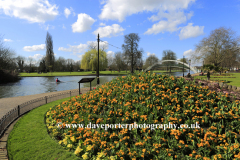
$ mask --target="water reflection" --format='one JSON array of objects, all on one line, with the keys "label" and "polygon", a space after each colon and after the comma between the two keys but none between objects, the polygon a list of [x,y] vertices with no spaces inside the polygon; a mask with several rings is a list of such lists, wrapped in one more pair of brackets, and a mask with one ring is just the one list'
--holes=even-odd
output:
[{"label": "water reflection", "polygon": [[[77,83],[83,78],[96,78],[96,79],[91,82],[91,86],[96,86],[97,82],[96,76],[67,76],[63,77],[24,77],[19,81],[15,83],[11,83],[0,85],[0,98],[23,96],[37,94],[43,93],[60,91],[73,89],[77,89],[79,88],[79,84]],[[100,84],[103,84],[110,81],[114,78],[119,77],[117,76],[100,76]],[[82,83],[80,86],[82,88],[90,87],[90,83]],[[60,78],[58,79],[64,82],[56,83],[56,78]]]},{"label": "water reflection", "polygon": [[[11,83],[0,85],[0,98],[23,96],[51,92],[61,91],[66,90],[77,89],[79,88],[79,84],[77,83],[83,78],[96,78],[91,82],[91,86],[96,86],[97,82],[97,80],[96,76],[65,76],[63,77],[23,77],[20,81],[13,83]],[[117,76],[110,75],[108,76],[100,76],[100,84],[105,84],[103,83],[109,82],[114,78],[119,77]],[[176,76],[182,76],[182,72],[175,72],[173,73],[162,73],[164,74],[168,74]],[[82,88],[90,87],[90,83],[84,83],[80,85],[81,89]],[[64,82],[58,83],[55,82],[56,78],[59,78],[59,80]],[[184,75],[187,75],[188,72],[184,72]],[[194,74],[192,71],[189,73]],[[158,74],[162,74],[160,73],[155,73]],[[125,75],[120,75],[123,76]]]}]

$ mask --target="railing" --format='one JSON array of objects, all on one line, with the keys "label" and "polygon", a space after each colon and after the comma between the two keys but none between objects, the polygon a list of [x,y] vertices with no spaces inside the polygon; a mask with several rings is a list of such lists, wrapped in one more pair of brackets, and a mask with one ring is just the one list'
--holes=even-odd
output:
[{"label": "railing", "polygon": [[55,94],[48,96],[43,97],[29,101],[19,105],[15,108],[10,111],[4,116],[0,119],[0,137],[2,137],[5,131],[12,122],[13,122],[22,115],[27,112],[33,109],[48,103],[61,99],[73,96],[79,95],[79,90],[77,89],[75,90],[74,90],[66,92]]}]

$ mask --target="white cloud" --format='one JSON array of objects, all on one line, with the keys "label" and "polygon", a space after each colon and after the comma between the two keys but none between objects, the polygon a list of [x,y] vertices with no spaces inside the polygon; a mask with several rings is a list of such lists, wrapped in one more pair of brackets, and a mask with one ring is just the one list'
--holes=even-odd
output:
[{"label": "white cloud", "polygon": [[[99,42],[99,46],[100,50],[101,48],[105,48],[103,49],[106,50],[108,49],[108,42],[106,41],[102,42],[102,41]],[[98,46],[98,42],[96,41],[88,41],[87,43],[88,47],[91,43],[92,44],[96,47]]]},{"label": "white cloud", "polygon": [[112,51],[108,51],[107,54],[107,56],[112,57],[114,56],[114,52]]},{"label": "white cloud", "polygon": [[44,23],[45,21],[54,20],[58,13],[56,5],[52,5],[47,1],[49,0],[7,0],[3,1],[1,0],[0,7],[0,9],[2,9],[5,15],[12,16],[16,17],[17,18],[28,20],[31,23]]},{"label": "white cloud", "polygon": [[167,32],[171,32],[171,33],[176,31],[179,30],[178,25],[179,25],[186,22],[189,18],[190,19],[193,14],[192,12],[186,15],[185,15],[183,11],[171,11],[168,13],[166,13],[162,11],[160,11],[158,15],[159,16],[153,16],[149,18],[149,20],[156,21],[160,19],[168,19],[166,20],[162,20],[155,24],[144,33],[147,34],[154,34],[163,33],[167,31]]},{"label": "white cloud", "polygon": [[147,56],[154,55],[156,54],[154,53],[147,52]]},{"label": "white cloud", "polygon": [[[101,3],[104,4],[101,14],[99,16],[100,19],[109,20],[117,20],[120,22],[124,21],[126,17],[131,15],[133,14],[137,14],[145,11],[146,12],[158,12],[158,14],[154,15],[149,18],[148,19],[154,22],[155,21],[160,21],[157,23],[153,24],[151,28],[150,28],[144,33],[147,34],[155,34],[167,32],[174,32],[179,30],[178,26],[183,23],[184,23],[193,16],[193,12],[188,13],[184,13],[184,9],[185,11],[193,1],[194,2],[197,0],[141,0],[110,0],[106,1],[102,1]],[[137,24],[137,25],[141,25],[144,23],[139,23],[141,24]]]},{"label": "white cloud", "polygon": [[80,59],[81,60],[83,55],[77,55]]},{"label": "white cloud", "polygon": [[40,51],[45,49],[45,44],[43,44],[39,45],[27,46],[26,46],[23,48],[25,52],[26,51],[31,52],[36,51]]},{"label": "white cloud", "polygon": [[125,30],[121,27],[121,26],[117,24],[113,24],[112,26],[99,27],[98,29],[93,32],[93,34],[98,35],[98,33],[99,33],[101,37],[106,37],[110,38],[111,37],[115,37],[119,35],[123,35],[123,32],[121,32]]},{"label": "white cloud", "polygon": [[168,10],[172,11],[180,9],[187,9],[190,3],[191,2],[195,2],[195,0],[147,0],[149,1],[143,0],[109,0],[107,1],[102,1],[101,4],[105,4],[100,15],[99,16],[100,19],[111,20],[117,20],[121,22],[126,19],[125,18],[125,17],[130,15],[145,11],[150,11],[154,12],[158,10],[164,10],[164,11]]},{"label": "white cloud", "polygon": [[38,54],[33,55],[35,56],[30,56],[28,57],[35,59],[33,60],[38,60],[44,57],[42,56],[44,55]]},{"label": "white cloud", "polygon": [[64,23],[62,27],[63,29],[67,29],[66,28],[64,25]]},{"label": "white cloud", "polygon": [[39,26],[40,24],[40,27],[46,30],[53,29],[56,27],[52,25],[47,24],[49,25],[41,24],[40,22]]},{"label": "white cloud", "polygon": [[4,42],[12,42],[12,40],[10,39],[4,39]]},{"label": "white cloud", "polygon": [[72,7],[69,8],[71,9],[65,8],[64,13],[64,14],[67,19],[69,15],[72,14],[73,14],[74,17],[76,15]]},{"label": "white cloud", "polygon": [[72,24],[72,28],[73,32],[84,32],[91,29],[91,25],[97,20],[95,20],[88,15],[84,13],[80,13],[82,14],[78,14],[78,17],[77,22],[76,22]]},{"label": "white cloud", "polygon": [[100,23],[100,26],[106,26],[106,24],[104,23]]},{"label": "white cloud", "polygon": [[82,53],[87,49],[88,45],[84,44],[80,44],[75,46],[69,45],[68,44],[69,48],[59,47],[58,50],[61,51],[69,52],[73,52],[74,56],[76,53]]},{"label": "white cloud", "polygon": [[182,54],[186,57],[184,58],[191,59],[193,58],[191,58],[194,53],[195,55],[195,51],[194,51],[191,49],[190,49],[186,51]]},{"label": "white cloud", "polygon": [[182,28],[179,35],[180,40],[190,38],[196,37],[204,34],[204,26],[193,26],[192,27],[193,23],[188,23],[188,25]]},{"label": "white cloud", "polygon": [[68,17],[71,13],[71,11],[67,8],[65,8],[64,13],[66,18],[68,18]]}]

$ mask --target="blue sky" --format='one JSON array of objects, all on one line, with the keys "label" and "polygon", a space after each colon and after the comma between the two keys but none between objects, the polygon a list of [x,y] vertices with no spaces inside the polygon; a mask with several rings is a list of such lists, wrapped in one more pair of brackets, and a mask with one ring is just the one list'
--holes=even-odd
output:
[{"label": "blue sky", "polygon": [[[194,53],[195,47],[203,38],[209,36],[211,31],[220,27],[232,28],[239,36],[240,28],[240,24],[239,20],[240,14],[240,0],[213,0],[165,0],[0,0],[0,33],[3,37],[4,45],[9,47],[14,50],[17,56],[32,57],[36,60],[40,60],[46,53],[45,44],[47,30],[53,38],[53,49],[56,58],[60,57],[70,58],[76,61],[81,60],[82,55],[88,50],[88,44],[92,42],[97,43],[97,34],[99,33],[100,39],[106,43],[101,42],[100,46],[104,45],[108,56],[114,56],[115,52],[122,51],[121,45],[124,44],[124,35],[137,32],[140,38],[139,47],[144,50],[143,59],[145,59],[153,53],[161,60],[163,50],[171,50],[176,53],[178,59],[183,57],[183,53],[187,57]],[[200,65],[203,63],[192,63],[192,65]]]}]

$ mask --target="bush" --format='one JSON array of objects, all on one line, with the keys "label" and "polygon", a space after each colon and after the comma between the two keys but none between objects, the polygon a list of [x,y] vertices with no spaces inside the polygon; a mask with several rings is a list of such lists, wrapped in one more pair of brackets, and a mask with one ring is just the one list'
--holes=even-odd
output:
[{"label": "bush", "polygon": [[0,70],[0,84],[12,82],[15,82],[21,79],[18,75],[17,71],[15,74],[13,71],[4,70]]}]

